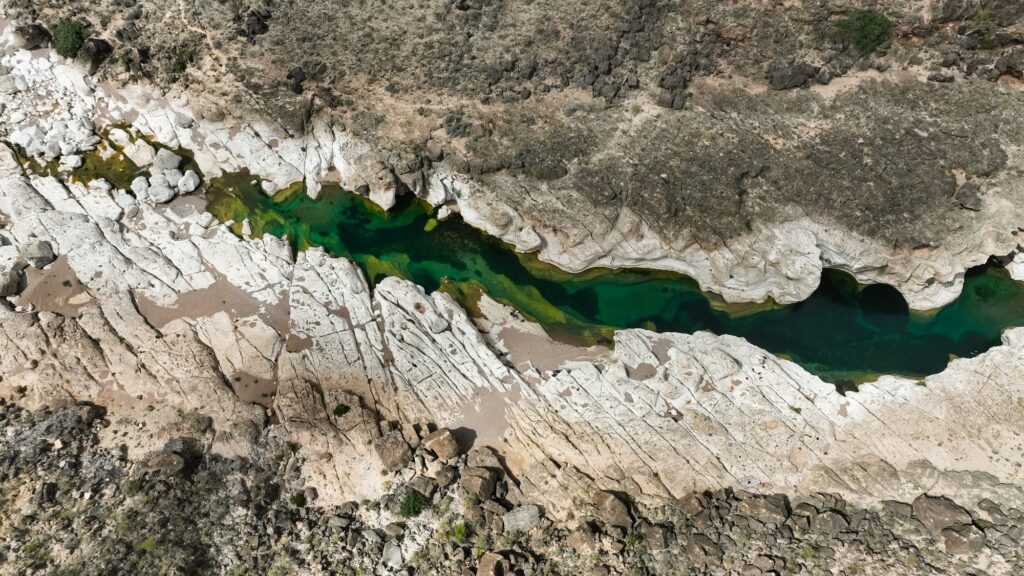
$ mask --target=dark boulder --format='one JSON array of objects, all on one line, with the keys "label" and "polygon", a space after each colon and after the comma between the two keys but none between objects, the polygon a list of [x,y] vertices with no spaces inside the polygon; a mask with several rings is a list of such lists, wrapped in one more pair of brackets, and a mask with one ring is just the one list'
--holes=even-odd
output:
[{"label": "dark boulder", "polygon": [[947,553],[955,555],[964,555],[973,553],[979,551],[983,546],[985,542],[985,536],[979,529],[972,525],[956,525],[942,530],[941,535],[944,546]]},{"label": "dark boulder", "polygon": [[19,26],[15,29],[16,33],[21,40],[21,44],[24,49],[31,50],[46,46],[51,42],[52,38],[50,34],[46,28],[39,24],[34,23]]},{"label": "dark boulder", "polygon": [[966,182],[955,192],[955,199],[962,208],[973,211],[979,211],[983,205],[979,193],[978,186],[972,182]]},{"label": "dark boulder", "polygon": [[610,526],[616,526],[627,528],[632,525],[633,519],[626,503],[617,495],[611,492],[605,491],[597,491],[592,498],[592,503],[596,510],[597,517]]},{"label": "dark boulder", "polygon": [[913,515],[929,530],[936,533],[948,527],[955,525],[968,525],[972,523],[970,515],[961,507],[948,498],[936,496],[922,495],[913,501]]},{"label": "dark boulder", "polygon": [[784,90],[802,87],[806,85],[819,74],[819,68],[808,63],[789,60],[775,60],[768,66],[767,77],[771,88],[775,90]]},{"label": "dark boulder", "polygon": [[252,9],[236,17],[235,20],[237,25],[236,30],[237,35],[246,38],[251,42],[255,42],[255,37],[266,33],[269,29],[269,21],[271,17],[271,13],[267,10],[260,10]]},{"label": "dark boulder", "polygon": [[388,472],[393,472],[402,468],[412,459],[412,452],[408,444],[400,432],[394,431],[383,435],[374,442],[374,448],[384,467]]},{"label": "dark boulder", "polygon": [[113,48],[110,43],[105,40],[98,38],[90,38],[85,41],[76,58],[76,62],[89,74],[94,74],[113,52]]}]

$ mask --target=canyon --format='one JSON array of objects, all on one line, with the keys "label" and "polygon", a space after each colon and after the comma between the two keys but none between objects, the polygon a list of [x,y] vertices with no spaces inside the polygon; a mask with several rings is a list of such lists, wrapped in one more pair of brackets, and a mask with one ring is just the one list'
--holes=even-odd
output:
[{"label": "canyon", "polygon": [[[458,113],[405,114],[367,129],[356,121],[419,96],[398,87],[340,120],[323,109],[287,114],[284,97],[255,90],[257,105],[233,107],[226,88],[197,89],[233,57],[212,35],[207,61],[186,72],[190,82],[126,81],[35,44],[20,20],[3,20],[0,92],[0,395],[3,399],[6,540],[2,573],[108,573],[88,554],[119,554],[136,569],[158,573],[462,573],[676,573],[1015,573],[1021,566],[1024,328],[1006,328],[999,344],[919,378],[884,374],[847,391],[739,337],[702,331],[687,334],[636,328],[613,330],[609,341],[580,343],[553,338],[544,325],[484,292],[469,301],[385,272],[371,277],[354,261],[214,215],[207,195],[216,182],[239,177],[268,195],[297,193],[326,198],[337,185],[388,211],[414,194],[440,219],[455,218],[567,273],[593,274],[596,267],[653,269],[687,275],[725,308],[803,303],[818,287],[824,268],[841,270],[864,284],[889,284],[921,315],[961,298],[967,271],[996,257],[1019,279],[1021,93],[1010,61],[995,81],[952,67],[955,82],[928,80],[924,65],[898,59],[921,48],[912,37],[873,57],[897,60],[798,90],[773,90],[740,82],[740,63],[720,54],[719,70],[736,65],[736,78],[704,73],[686,81],[687,96],[662,78],[660,101],[638,88],[579,95],[571,88],[501,106],[457,107]],[[66,508],[83,518],[118,517],[129,524],[74,551],[59,542],[62,529],[82,540],[99,529],[81,520],[61,529],[59,511]],[[178,535],[191,521],[164,504],[230,517],[189,549]],[[417,167],[401,146],[441,127],[443,154],[428,137]],[[165,534],[136,517],[141,505],[171,519]],[[515,94],[516,62],[493,85]],[[200,567],[182,559],[197,550],[217,552]],[[71,461],[84,483],[63,477],[59,461]],[[580,106],[577,126],[551,110]],[[24,528],[34,515],[45,520],[35,532]],[[732,205],[732,186],[742,189],[740,209]],[[685,60],[699,72],[708,55]],[[258,11],[242,19],[260,31]],[[132,525],[154,536],[132,540]]]}]

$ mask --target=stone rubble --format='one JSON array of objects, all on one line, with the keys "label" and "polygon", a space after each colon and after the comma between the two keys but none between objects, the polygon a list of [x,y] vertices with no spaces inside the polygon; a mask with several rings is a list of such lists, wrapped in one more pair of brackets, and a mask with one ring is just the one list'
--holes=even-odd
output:
[{"label": "stone rubble", "polygon": [[[1014,574],[1024,567],[1021,543],[1022,511],[985,502],[969,512],[953,501],[924,495],[910,504],[892,501],[882,508],[862,508],[836,494],[817,493],[799,497],[728,490],[696,492],[655,507],[594,493],[596,507],[582,505],[569,523],[554,522],[505,476],[495,484],[495,495],[482,499],[454,484],[419,499],[415,510],[407,504],[416,481],[431,479],[406,468],[394,472],[392,487],[378,498],[322,504],[317,490],[303,484],[304,453],[278,424],[265,428],[244,457],[227,458],[208,451],[209,428],[201,422],[136,459],[124,458],[125,446],[107,447],[100,437],[114,424],[105,409],[83,402],[55,410],[30,411],[0,400],[0,486],[10,497],[0,504],[0,552],[5,558],[0,574],[45,574],[58,570],[79,574],[108,574],[107,565],[139,573],[179,572],[329,574],[594,574],[707,575],[856,574],[919,575],[939,573]],[[467,475],[473,451],[454,460],[453,475]],[[371,412],[361,416],[386,429]],[[415,458],[431,458],[421,446]]]}]

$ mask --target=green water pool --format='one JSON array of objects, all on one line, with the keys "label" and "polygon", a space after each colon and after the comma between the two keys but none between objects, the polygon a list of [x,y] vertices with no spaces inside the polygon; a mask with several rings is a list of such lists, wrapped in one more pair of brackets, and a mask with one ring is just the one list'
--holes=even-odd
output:
[{"label": "green water pool", "polygon": [[1024,324],[1024,284],[1013,281],[1004,268],[992,264],[968,272],[963,293],[954,303],[930,314],[910,313],[902,296],[890,286],[857,284],[848,274],[826,270],[819,288],[806,301],[787,306],[763,306],[742,310],[716,305],[715,298],[701,291],[694,281],[678,274],[645,270],[592,270],[579,274],[566,273],[473,228],[455,217],[437,223],[426,205],[410,199],[386,213],[362,197],[328,185],[314,201],[297,185],[269,198],[248,173],[237,173],[211,182],[208,210],[223,221],[234,220],[236,233],[241,231],[241,221],[249,219],[253,235],[287,236],[295,250],[319,245],[332,255],[347,257],[363,267],[372,285],[389,275],[409,279],[429,291],[443,289],[472,311],[481,290],[541,324],[556,338],[586,343],[607,342],[614,329],[635,327],[667,332],[708,331],[739,336],[778,355],[790,359],[843,389],[882,373],[918,377],[942,371],[952,357],[973,356],[999,343],[1003,329]]}]

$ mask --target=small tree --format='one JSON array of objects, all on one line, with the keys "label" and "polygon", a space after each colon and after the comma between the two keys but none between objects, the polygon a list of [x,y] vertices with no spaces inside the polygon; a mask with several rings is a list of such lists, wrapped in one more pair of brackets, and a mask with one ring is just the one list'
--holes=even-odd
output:
[{"label": "small tree", "polygon": [[882,14],[873,10],[857,10],[850,16],[840,21],[836,27],[840,36],[851,43],[863,54],[869,54],[873,52],[882,44],[888,40],[893,23],[889,18]]},{"label": "small tree", "polygon": [[76,56],[84,43],[85,37],[85,26],[81,22],[74,20],[64,20],[59,23],[55,29],[53,36],[53,42],[55,50],[62,56],[69,58]]}]

